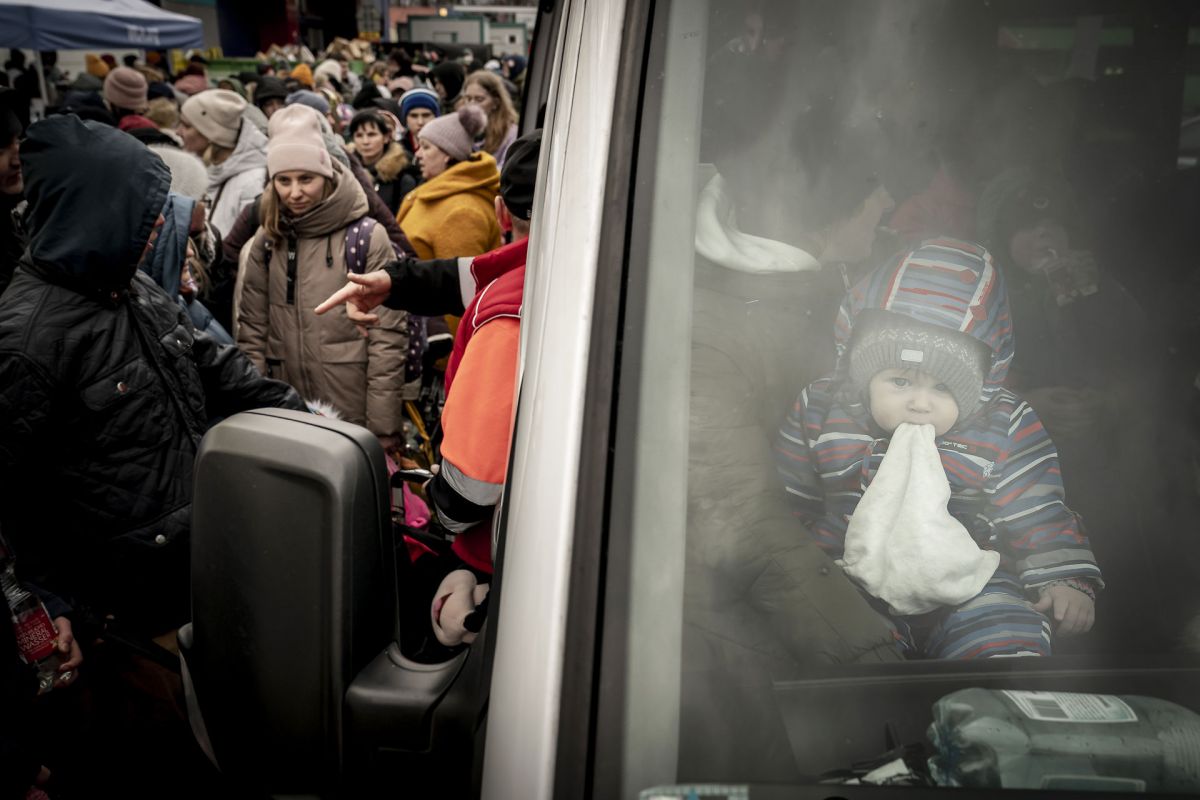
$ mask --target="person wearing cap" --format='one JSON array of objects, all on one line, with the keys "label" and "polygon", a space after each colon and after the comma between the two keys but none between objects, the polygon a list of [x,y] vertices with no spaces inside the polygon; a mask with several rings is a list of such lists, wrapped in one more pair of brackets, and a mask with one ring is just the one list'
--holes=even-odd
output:
[{"label": "person wearing cap", "polygon": [[458,327],[446,372],[446,400],[440,423],[440,462],[426,492],[442,526],[456,534],[452,557],[434,566],[426,564],[421,573],[430,575],[432,635],[440,646],[452,647],[473,642],[475,635],[465,622],[487,595],[492,570],[491,521],[504,484],[515,396],[524,274],[541,138],[540,129],[514,142],[492,206],[499,226],[513,235],[512,243],[476,257],[435,261],[391,261],[383,271],[348,276],[350,282],[315,309],[320,315],[345,306],[348,317],[359,325],[375,324],[380,304],[425,315],[461,314],[465,322]]},{"label": "person wearing cap", "polygon": [[[306,310],[341,285],[355,261],[369,270],[380,269],[395,256],[384,227],[365,225],[369,207],[365,192],[347,168],[330,157],[323,140],[319,113],[304,105],[292,105],[276,113],[270,120],[267,161],[270,183],[260,202],[261,226],[247,248],[236,291],[235,336],[238,344],[262,372],[292,384],[307,398],[331,404],[341,418],[369,429],[390,449],[403,424],[403,391],[408,342],[407,321],[404,312],[387,311],[363,338],[344,312],[317,318]],[[358,256],[356,248],[367,248],[365,262]]]},{"label": "person wearing cap", "polygon": [[987,251],[977,245],[945,238],[925,243],[876,270],[852,288],[839,313],[836,329],[838,360],[834,375],[814,382],[797,398],[776,441],[776,462],[801,528],[796,535],[812,536],[894,623],[899,643],[909,657],[969,659],[1008,656],[1050,656],[1055,639],[1087,632],[1094,622],[1096,593],[1105,585],[1077,515],[1067,507],[1056,449],[1033,409],[1004,386],[1015,344],[1005,284]]},{"label": "person wearing cap", "polygon": [[146,78],[138,71],[130,67],[122,66],[110,71],[104,79],[102,95],[115,120],[119,123],[125,116],[144,114],[148,107],[148,84]]},{"label": "person wearing cap", "polygon": [[499,189],[499,173],[491,154],[474,151],[474,139],[485,129],[486,117],[479,108],[469,105],[460,110],[437,119],[423,126],[419,139],[419,157],[423,183],[407,194],[397,214],[397,220],[420,258],[434,258],[472,256],[486,252],[500,245],[500,232],[493,210],[493,200]]},{"label": "person wearing cap", "polygon": [[186,151],[202,156],[209,171],[210,222],[222,234],[228,232],[242,209],[251,203],[261,193],[267,177],[266,138],[256,126],[242,118],[248,102],[230,90],[206,90],[188,99],[181,108],[178,131]]},{"label": "person wearing cap", "polygon": [[256,85],[253,95],[253,99],[255,104],[269,120],[274,113],[285,106],[289,94],[283,80],[272,75],[264,75]]},{"label": "person wearing cap", "polygon": [[289,72],[289,78],[295,81],[302,87],[311,91],[315,89],[314,79],[312,69],[308,64],[300,63]]},{"label": "person wearing cap", "polygon": [[441,112],[441,103],[435,91],[422,87],[417,87],[404,92],[400,99],[400,119],[406,131],[400,142],[408,153],[410,160],[414,160],[419,146],[419,134],[424,126],[439,116]]}]

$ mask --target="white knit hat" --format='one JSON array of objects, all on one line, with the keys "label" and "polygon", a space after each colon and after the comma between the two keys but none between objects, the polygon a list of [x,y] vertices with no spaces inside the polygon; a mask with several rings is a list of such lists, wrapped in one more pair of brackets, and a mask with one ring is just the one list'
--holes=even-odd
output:
[{"label": "white knit hat", "polygon": [[210,89],[194,95],[185,102],[180,111],[182,119],[198,131],[211,142],[223,147],[232,148],[236,146],[241,123],[242,113],[248,102],[235,92],[219,89]]},{"label": "white knit hat", "polygon": [[301,170],[329,177],[333,175],[332,163],[321,132],[321,115],[310,107],[297,104],[280,109],[270,119],[268,130],[267,160],[268,174],[271,178],[279,172],[293,170]]},{"label": "white knit hat", "polygon": [[163,161],[171,172],[171,182],[170,191],[189,197],[195,200],[200,200],[206,194],[209,177],[204,164],[197,156],[166,144],[149,146]]}]

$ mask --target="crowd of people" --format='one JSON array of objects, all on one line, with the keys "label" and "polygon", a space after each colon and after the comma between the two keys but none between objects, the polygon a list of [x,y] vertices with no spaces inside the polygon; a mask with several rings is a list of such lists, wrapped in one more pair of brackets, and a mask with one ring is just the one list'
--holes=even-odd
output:
[{"label": "crowd of people", "polygon": [[[8,419],[0,434],[0,482],[30,502],[0,509],[0,570],[12,568],[22,588],[41,599],[58,632],[53,682],[39,687],[4,624],[2,691],[14,721],[0,736],[0,797],[87,796],[100,790],[157,797],[169,781],[178,796],[224,796],[232,792],[198,750],[186,723],[175,633],[189,616],[189,538],[193,459],[204,431],[239,410],[269,406],[312,412],[364,426],[377,436],[392,467],[429,467],[436,476],[419,490],[442,527],[458,534],[453,548],[417,560],[430,602],[428,648],[443,655],[469,643],[478,627],[465,621],[485,599],[491,567],[489,524],[503,478],[516,369],[517,320],[540,134],[518,139],[515,104],[525,60],[514,56],[471,72],[456,60],[421,71],[400,53],[358,77],[337,57],[298,66],[264,61],[256,72],[213,80],[199,57],[171,81],[152,52],[143,64],[89,56],[88,71],[60,90],[47,118],[31,123],[24,64],[14,65],[16,88],[0,87],[0,405]],[[486,302],[466,301],[490,286]]]}]

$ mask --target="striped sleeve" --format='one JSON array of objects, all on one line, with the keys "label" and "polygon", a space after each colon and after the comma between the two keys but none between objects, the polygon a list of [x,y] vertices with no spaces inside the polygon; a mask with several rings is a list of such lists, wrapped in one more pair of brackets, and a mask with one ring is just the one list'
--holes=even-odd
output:
[{"label": "striped sleeve", "polygon": [[1027,588],[1034,588],[1056,580],[1078,578],[1090,580],[1098,587],[1103,587],[1101,574],[1076,514],[1067,507],[1056,448],[1033,409],[1026,402],[1018,402],[1009,417],[1009,450],[1005,455],[988,511],[989,520],[997,532],[1001,551],[1012,559],[1022,584]]},{"label": "striped sleeve", "polygon": [[810,387],[800,394],[783,422],[775,443],[775,459],[792,512],[810,532],[821,547],[835,557],[840,557],[843,550],[848,517],[828,511],[816,454],[812,450],[819,435],[823,410],[810,404]]}]

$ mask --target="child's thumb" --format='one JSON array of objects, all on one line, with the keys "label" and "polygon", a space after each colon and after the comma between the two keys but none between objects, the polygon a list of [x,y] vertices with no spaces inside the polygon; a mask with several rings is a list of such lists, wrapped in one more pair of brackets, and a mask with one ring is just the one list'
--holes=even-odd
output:
[{"label": "child's thumb", "polygon": [[1049,594],[1042,594],[1038,601],[1033,606],[1033,610],[1040,612],[1047,612],[1052,608],[1053,600]]}]

